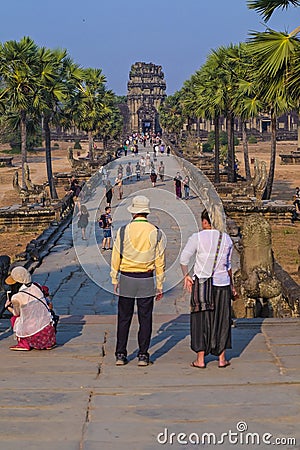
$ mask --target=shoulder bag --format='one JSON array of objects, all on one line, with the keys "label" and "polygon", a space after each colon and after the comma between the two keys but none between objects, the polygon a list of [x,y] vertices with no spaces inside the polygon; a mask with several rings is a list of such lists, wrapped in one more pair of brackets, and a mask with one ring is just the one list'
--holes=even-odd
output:
[{"label": "shoulder bag", "polygon": [[214,304],[213,289],[213,276],[220,248],[222,237],[222,233],[220,232],[215,256],[213,266],[212,273],[210,277],[202,283],[200,283],[198,278],[196,275],[195,277],[192,289],[191,300],[191,312],[208,311],[213,311],[215,306]]}]

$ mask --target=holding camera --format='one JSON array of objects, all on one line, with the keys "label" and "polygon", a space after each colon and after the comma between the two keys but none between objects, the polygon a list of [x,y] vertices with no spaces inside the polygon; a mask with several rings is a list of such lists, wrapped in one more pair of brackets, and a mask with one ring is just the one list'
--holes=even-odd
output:
[{"label": "holding camera", "polygon": [[7,292],[7,300],[5,306],[13,315],[11,319],[11,323],[14,331],[17,338],[18,344],[10,347],[11,350],[24,351],[28,351],[33,348],[38,349],[52,349],[56,344],[55,330],[51,313],[44,295],[41,289],[31,281],[31,276],[27,269],[21,266],[12,269],[10,276],[6,278],[5,283],[11,286],[15,286],[18,282],[20,286],[17,293],[11,295],[10,291]]}]

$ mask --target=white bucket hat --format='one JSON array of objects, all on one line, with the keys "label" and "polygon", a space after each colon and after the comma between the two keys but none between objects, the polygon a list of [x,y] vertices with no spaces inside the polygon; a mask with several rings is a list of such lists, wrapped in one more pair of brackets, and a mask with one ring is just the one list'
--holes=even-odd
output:
[{"label": "white bucket hat", "polygon": [[14,268],[13,268],[10,275],[6,278],[5,283],[9,285],[15,284],[16,283],[29,284],[31,281],[31,276],[27,269],[22,266],[18,266]]},{"label": "white bucket hat", "polygon": [[143,196],[135,196],[132,200],[132,204],[127,208],[129,212],[133,214],[144,213],[149,214],[150,212],[150,201],[147,197]]}]

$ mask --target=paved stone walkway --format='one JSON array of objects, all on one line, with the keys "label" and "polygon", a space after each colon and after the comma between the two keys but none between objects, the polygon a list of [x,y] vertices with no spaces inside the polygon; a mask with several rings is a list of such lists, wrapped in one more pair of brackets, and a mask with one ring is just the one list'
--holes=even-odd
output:
[{"label": "paved stone walkway", "polygon": [[[34,275],[35,280],[47,284],[54,295],[55,308],[61,315],[57,338],[59,346],[52,351],[10,352],[9,347],[13,342],[8,320],[0,319],[0,347],[1,367],[0,390],[0,450],[54,450],[68,450],[194,448],[199,437],[199,448],[211,448],[214,442],[223,449],[242,448],[268,449],[272,444],[285,449],[300,448],[299,417],[300,319],[238,320],[233,332],[233,349],[227,353],[232,365],[220,371],[215,358],[209,358],[206,370],[201,370],[189,367],[194,355],[189,348],[188,296],[182,292],[177,256],[188,235],[195,230],[202,206],[197,198],[185,202],[174,199],[173,181],[167,180],[164,186],[150,187],[150,181],[146,179],[138,183],[126,182],[124,203],[113,201],[113,213],[116,229],[130,218],[125,210],[138,186],[148,187],[154,209],[150,219],[162,227],[168,239],[167,256],[167,292],[163,300],[155,305],[153,337],[150,350],[153,365],[145,368],[137,367],[136,352],[137,320],[134,316],[129,342],[129,364],[124,367],[115,367],[114,362],[116,300],[111,293],[98,285],[99,280],[109,290],[109,252],[102,255],[98,248],[101,234],[97,227],[89,226],[88,241],[81,241],[75,222],[74,233],[75,248],[72,244],[72,228],[68,228]],[[102,193],[100,187],[87,204],[91,214],[97,215]],[[171,180],[178,169],[176,159],[164,157]],[[185,223],[181,238],[176,221]],[[116,167],[112,166],[110,177],[114,178]],[[288,443],[288,439],[297,439],[296,444]],[[168,212],[158,211],[156,205]],[[274,439],[281,439],[279,446]],[[77,259],[83,262],[83,270]],[[209,437],[203,433],[212,433]],[[206,444],[201,444],[202,437]]]}]

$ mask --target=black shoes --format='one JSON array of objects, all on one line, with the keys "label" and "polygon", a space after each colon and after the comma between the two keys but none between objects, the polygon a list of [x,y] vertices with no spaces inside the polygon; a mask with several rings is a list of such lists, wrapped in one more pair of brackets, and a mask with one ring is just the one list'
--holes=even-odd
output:
[{"label": "black shoes", "polygon": [[145,354],[139,354],[138,357],[138,366],[142,367],[147,366],[150,364],[149,355]]},{"label": "black shoes", "polygon": [[[139,354],[138,357],[138,366],[143,367],[147,366],[151,363],[149,359],[149,355],[147,354]],[[116,361],[115,365],[118,366],[122,366],[128,364],[128,360],[126,355],[121,353],[116,355]]]},{"label": "black shoes", "polygon": [[127,357],[123,354],[117,354],[116,357],[116,363],[114,363],[118,366],[122,366],[127,364],[128,362]]}]

